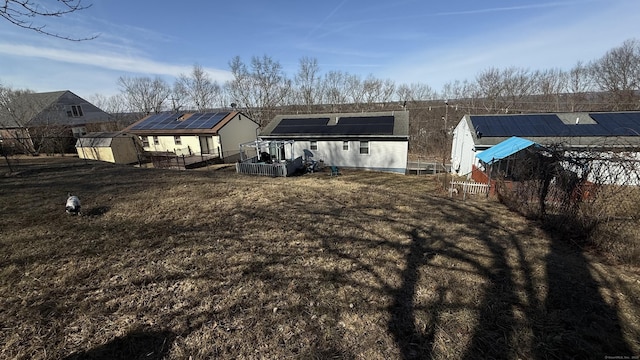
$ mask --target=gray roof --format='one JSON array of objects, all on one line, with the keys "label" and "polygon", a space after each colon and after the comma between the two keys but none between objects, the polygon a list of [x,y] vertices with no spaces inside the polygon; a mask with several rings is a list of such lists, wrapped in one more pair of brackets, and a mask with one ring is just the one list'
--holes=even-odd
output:
[{"label": "gray roof", "polygon": [[[409,139],[409,111],[389,111],[384,112],[337,113],[329,113],[294,115],[278,115],[261,131],[259,136],[268,138],[380,138]],[[359,126],[354,125],[350,127],[345,126],[339,120],[348,118],[352,120],[363,119]],[[295,124],[297,120],[302,124],[306,122],[313,125],[311,127],[290,125],[287,131],[282,131],[283,120],[287,120],[287,124]],[[374,120],[383,120],[390,117],[392,122],[385,125],[375,124]],[[371,124],[367,124],[368,118],[373,120]],[[342,132],[340,128],[347,130]]]},{"label": "gray roof", "polygon": [[[110,115],[68,90],[39,93],[22,93],[12,99],[8,105],[9,109],[2,107],[0,109],[0,126],[8,128],[19,128],[32,126],[51,125],[76,126],[91,123],[98,123],[112,121]],[[82,116],[73,116],[69,114],[72,105],[80,106],[82,111]]]}]

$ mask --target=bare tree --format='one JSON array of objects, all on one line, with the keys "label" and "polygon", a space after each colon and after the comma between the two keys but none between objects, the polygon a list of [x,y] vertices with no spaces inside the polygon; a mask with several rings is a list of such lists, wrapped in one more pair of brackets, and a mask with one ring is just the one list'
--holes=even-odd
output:
[{"label": "bare tree", "polygon": [[524,109],[527,105],[522,102],[533,94],[534,86],[534,80],[529,70],[515,67],[510,67],[502,71],[502,78],[504,93],[504,102],[502,110],[506,113],[513,109]]},{"label": "bare tree", "polygon": [[37,115],[36,110],[38,107],[30,103],[29,99],[25,99],[25,95],[34,93],[30,90],[14,90],[8,87],[0,86],[0,136],[3,140],[3,147],[5,152],[10,148],[12,152],[18,152],[30,154],[35,154],[36,150],[28,131],[28,122]]},{"label": "bare tree", "polygon": [[296,91],[297,99],[294,100],[299,102],[306,107],[309,112],[312,106],[321,103],[321,98],[322,94],[320,85],[321,79],[319,75],[319,67],[316,59],[314,58],[302,57],[299,62],[299,69],[294,79],[296,87]]},{"label": "bare tree", "polygon": [[195,107],[196,111],[205,111],[221,104],[221,96],[222,88],[216,81],[212,81],[210,76],[206,72],[200,64],[195,64],[190,75],[181,74],[174,85],[174,102],[184,103],[183,102]]},{"label": "bare tree", "polygon": [[533,86],[536,86],[534,91],[538,96],[541,103],[539,108],[536,110],[562,112],[562,107],[561,100],[568,87],[568,74],[560,69],[555,68],[535,72],[532,76]]},{"label": "bare tree", "polygon": [[436,94],[431,87],[426,84],[420,83],[413,83],[409,84],[401,84],[397,86],[396,91],[396,96],[403,106],[405,106],[410,102],[416,103],[419,101],[431,100],[436,98]]},{"label": "bare tree", "polygon": [[587,106],[587,93],[593,90],[593,84],[588,67],[579,61],[568,73],[568,82],[567,86],[570,111],[578,111],[583,110],[583,106]]},{"label": "bare tree", "polygon": [[371,108],[373,104],[379,104],[382,106],[391,101],[392,97],[395,92],[395,84],[391,79],[384,80],[376,78],[372,75],[370,75],[362,82],[363,94],[363,101]]},{"label": "bare tree", "polygon": [[89,98],[91,103],[100,109],[108,113],[115,122],[118,129],[124,128],[132,123],[132,121],[139,120],[138,116],[132,116],[128,110],[127,101],[123,95],[124,94],[116,94],[108,97],[97,93]]},{"label": "bare tree", "polygon": [[352,104],[358,109],[364,100],[364,90],[363,83],[359,75],[353,74],[345,73],[344,81],[345,91],[345,96],[348,102]]},{"label": "bare tree", "polygon": [[497,68],[490,68],[483,71],[477,75],[476,80],[480,98],[482,99],[485,111],[490,112],[498,111],[501,107],[502,100],[505,92],[503,78],[501,70]]},{"label": "bare tree", "polygon": [[340,71],[328,71],[323,78],[322,82],[323,84],[322,88],[324,92],[323,98],[332,106],[332,110],[336,110],[338,106],[347,102],[346,89],[346,74]]},{"label": "bare tree", "polygon": [[64,107],[60,108],[58,106],[50,107],[50,103],[43,98],[34,94],[32,90],[14,90],[10,88],[0,86],[0,136],[3,141],[3,147],[12,148],[14,152],[36,155],[42,152],[52,153],[57,152],[64,153],[72,140],[72,135],[69,127],[61,124],[60,117],[62,113],[66,114]]},{"label": "bare tree", "polygon": [[44,1],[22,0],[5,0],[4,5],[0,6],[0,17],[21,28],[32,30],[41,34],[71,41],[81,41],[95,39],[97,35],[86,37],[75,37],[52,32],[46,29],[46,25],[41,25],[34,23],[34,19],[56,18],[90,8],[91,4],[87,5],[83,4],[81,0],[66,0]]},{"label": "bare tree", "polygon": [[148,77],[128,78],[130,77],[119,77],[118,82],[122,96],[125,98],[129,106],[130,110],[147,114],[152,112],[157,113],[161,112],[165,107],[165,103],[171,95],[171,88],[168,83],[159,77],[152,79]]},{"label": "bare tree", "polygon": [[276,61],[265,55],[262,57],[253,57],[251,63],[251,69],[250,71],[238,56],[234,57],[229,64],[234,78],[226,85],[231,96],[235,99],[234,102],[242,107],[246,113],[262,126],[265,124],[273,117],[278,106],[285,105],[284,101],[288,98],[292,87],[291,81],[286,76],[279,62]]},{"label": "bare tree", "polygon": [[613,110],[624,110],[637,109],[638,107],[636,91],[640,90],[640,41],[633,39],[625,41],[621,46],[609,51],[601,58],[591,64],[592,76],[593,80],[600,90],[605,91],[609,93],[613,104]]}]

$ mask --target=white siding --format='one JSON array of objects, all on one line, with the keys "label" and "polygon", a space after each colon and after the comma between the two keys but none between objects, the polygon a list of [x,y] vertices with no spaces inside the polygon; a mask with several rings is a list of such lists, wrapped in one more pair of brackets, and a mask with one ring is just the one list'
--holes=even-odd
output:
[{"label": "white siding", "polygon": [[[565,153],[565,157],[576,159],[580,163],[588,163],[588,171],[587,180],[596,184],[617,185],[627,185],[640,186],[640,153],[634,152],[615,152],[605,151],[601,152],[593,151],[589,152],[569,151]],[[566,169],[575,172],[580,176],[584,176],[582,169],[574,164],[567,162],[562,162],[562,166]]]},{"label": "white siding", "polygon": [[258,127],[258,124],[251,120],[243,114],[238,114],[218,131],[221,139],[221,145],[223,156],[226,162],[233,162],[239,159],[239,145],[242,143],[246,143],[255,140]]},{"label": "white siding", "polygon": [[[144,148],[144,150],[151,151],[164,151],[173,152],[179,155],[201,155],[202,151],[201,151],[199,135],[180,135],[181,145],[175,145],[175,135],[163,135],[157,136],[159,144],[155,145],[154,140],[154,136],[150,135],[147,137],[149,142],[149,146]],[[213,135],[213,145],[212,154],[217,154],[217,150],[220,146],[218,136]]]},{"label": "white siding", "polygon": [[326,166],[332,165],[340,167],[366,169],[372,170],[405,173],[407,163],[408,145],[408,141],[393,141],[369,140],[369,154],[360,154],[360,141],[356,140],[349,140],[349,150],[343,150],[343,146],[344,140],[325,140],[317,139],[318,150],[310,150],[310,141],[296,141],[293,145],[293,154],[291,154],[291,147],[287,146],[285,148],[286,158],[304,156],[305,150],[313,153],[313,160],[323,160]]},{"label": "white siding", "polygon": [[451,172],[460,175],[470,176],[474,163],[476,166],[480,163],[475,156],[477,154],[472,133],[467,124],[466,118],[463,118],[454,129],[451,154]]}]

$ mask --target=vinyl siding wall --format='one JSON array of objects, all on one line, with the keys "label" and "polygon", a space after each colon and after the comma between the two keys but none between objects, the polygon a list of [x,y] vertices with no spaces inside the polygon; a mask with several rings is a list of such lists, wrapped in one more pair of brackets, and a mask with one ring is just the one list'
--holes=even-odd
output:
[{"label": "vinyl siding wall", "polygon": [[[369,154],[360,154],[360,140],[348,140],[348,150],[343,150],[344,140],[325,140],[317,139],[317,150],[311,150],[311,140],[296,141],[292,146],[285,146],[286,157],[289,158],[303,156],[306,151],[310,151],[313,155],[312,159],[317,161],[323,160],[325,165],[329,166],[332,165],[340,167],[402,173],[406,172],[408,148],[408,141],[394,141],[368,140]],[[290,152],[293,147],[293,157]]]},{"label": "vinyl siding wall", "polygon": [[[149,151],[163,151],[174,152],[178,155],[189,155],[189,148],[192,155],[201,155],[200,136],[196,135],[180,135],[181,145],[175,145],[175,135],[161,135],[157,136],[159,144],[157,146],[154,142],[154,136],[150,135],[147,137],[149,145],[143,149]],[[211,151],[212,154],[217,154],[218,150],[220,147],[219,137],[213,134],[213,148]]]},{"label": "vinyl siding wall", "polygon": [[240,151],[239,146],[242,143],[246,143],[256,139],[256,133],[259,125],[242,114],[238,114],[218,131],[221,139],[221,146],[225,162],[230,163],[238,160]]}]

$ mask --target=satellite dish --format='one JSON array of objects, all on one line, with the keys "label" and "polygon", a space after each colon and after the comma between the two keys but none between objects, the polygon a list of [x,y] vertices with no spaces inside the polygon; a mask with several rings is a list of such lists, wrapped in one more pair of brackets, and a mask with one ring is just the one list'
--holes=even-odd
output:
[{"label": "satellite dish", "polygon": [[237,106],[237,104],[235,103],[231,103],[231,105],[230,106],[235,109]]}]

